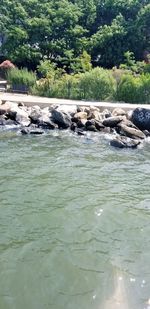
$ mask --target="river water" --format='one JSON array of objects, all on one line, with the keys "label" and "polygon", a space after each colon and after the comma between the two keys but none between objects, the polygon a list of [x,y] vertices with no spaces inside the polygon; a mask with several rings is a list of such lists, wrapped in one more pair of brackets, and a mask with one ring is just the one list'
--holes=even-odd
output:
[{"label": "river water", "polygon": [[[150,297],[150,166],[150,144],[146,143],[143,148],[135,150],[117,150],[109,146],[109,141],[99,136],[77,137],[67,132],[55,132],[42,136],[35,137],[22,136],[7,132],[1,132],[0,139],[0,309],[114,309],[119,308],[140,309],[149,308],[148,301]],[[119,305],[120,299],[124,293],[123,305]],[[118,293],[118,282],[122,283]]]}]

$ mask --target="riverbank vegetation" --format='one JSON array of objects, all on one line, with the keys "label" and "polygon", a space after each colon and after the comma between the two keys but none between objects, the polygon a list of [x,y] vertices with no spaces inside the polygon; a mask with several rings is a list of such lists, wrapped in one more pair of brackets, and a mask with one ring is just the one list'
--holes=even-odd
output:
[{"label": "riverbank vegetation", "polygon": [[[40,0],[2,0],[0,4],[0,62],[7,59],[11,60],[22,72],[13,69],[11,73],[8,72],[8,79],[12,85],[17,82],[21,84],[24,83],[35,94],[62,98],[100,100],[116,100],[134,103],[150,103],[150,76],[149,78],[150,70],[150,5],[149,0],[121,0],[90,0],[86,1],[82,0],[45,0],[41,2]],[[27,70],[36,72],[37,78],[37,82],[35,82],[35,75]]]}]

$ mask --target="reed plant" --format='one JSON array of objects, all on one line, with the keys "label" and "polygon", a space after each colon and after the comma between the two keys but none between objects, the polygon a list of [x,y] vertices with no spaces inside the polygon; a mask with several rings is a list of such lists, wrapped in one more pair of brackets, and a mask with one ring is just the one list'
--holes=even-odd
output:
[{"label": "reed plant", "polygon": [[24,86],[28,89],[31,89],[36,83],[36,77],[35,73],[29,71],[25,68],[22,69],[14,68],[10,70],[9,70],[7,75],[7,79],[9,83],[12,87],[15,86]]}]

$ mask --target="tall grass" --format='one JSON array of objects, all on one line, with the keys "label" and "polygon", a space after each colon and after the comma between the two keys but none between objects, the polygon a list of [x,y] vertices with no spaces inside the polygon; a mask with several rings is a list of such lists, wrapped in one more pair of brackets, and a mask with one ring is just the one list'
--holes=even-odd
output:
[{"label": "tall grass", "polygon": [[138,76],[134,76],[130,74],[128,75],[123,76],[117,88],[116,95],[116,99],[119,101],[127,102],[132,103],[150,103],[150,74],[143,74]]},{"label": "tall grass", "polygon": [[116,87],[116,83],[113,77],[110,72],[101,68],[96,68],[88,72],[73,75],[63,74],[59,79],[55,78],[48,79],[48,78],[41,80],[36,88],[33,92],[39,95],[44,95],[50,97],[64,98],[71,99],[75,99],[98,100],[105,100],[113,98]]},{"label": "tall grass", "polygon": [[25,68],[22,69],[14,68],[10,70],[9,70],[7,74],[7,79],[11,86],[25,86],[29,89],[31,89],[36,83],[36,77],[35,73],[31,72],[30,72]]}]

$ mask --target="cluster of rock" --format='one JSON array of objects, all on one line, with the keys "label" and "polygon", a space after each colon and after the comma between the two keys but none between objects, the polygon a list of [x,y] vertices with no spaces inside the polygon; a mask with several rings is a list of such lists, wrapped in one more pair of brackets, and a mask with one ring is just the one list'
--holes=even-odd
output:
[{"label": "cluster of rock", "polygon": [[148,136],[150,136],[150,109],[141,108],[137,108],[132,111],[127,112],[120,108],[116,108],[111,112],[107,110],[102,111],[98,108],[93,106],[89,107],[84,107],[72,105],[66,105],[52,106],[44,108],[43,109],[37,106],[28,107],[21,103],[3,102],[0,106],[0,126],[19,126],[19,129],[22,134],[43,134],[47,128],[48,130],[61,129],[69,129],[80,135],[86,135],[87,131],[107,133],[112,133],[112,138],[110,142],[110,145],[121,148],[136,148]]}]

